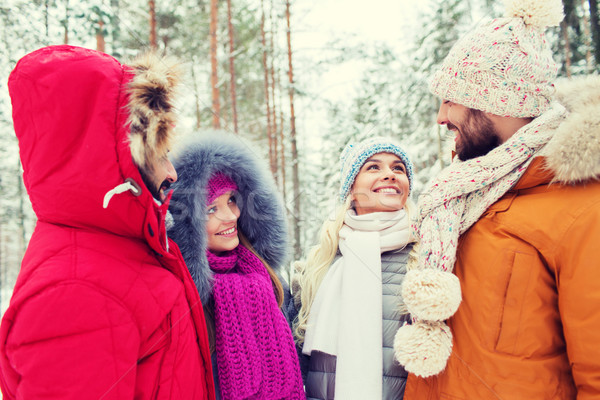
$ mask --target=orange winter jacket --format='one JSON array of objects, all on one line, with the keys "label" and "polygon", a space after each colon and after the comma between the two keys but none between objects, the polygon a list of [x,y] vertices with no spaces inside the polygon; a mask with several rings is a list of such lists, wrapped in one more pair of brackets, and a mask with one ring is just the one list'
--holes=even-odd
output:
[{"label": "orange winter jacket", "polygon": [[472,227],[460,237],[454,271],[460,281],[463,299],[458,311],[448,322],[453,334],[453,350],[445,370],[437,376],[425,379],[410,374],[404,399],[408,400],[451,399],[455,400],[514,399],[600,399],[600,81],[597,77],[593,82],[570,84],[562,100],[571,112],[545,150],[542,157],[535,158],[516,186],[490,207]]}]

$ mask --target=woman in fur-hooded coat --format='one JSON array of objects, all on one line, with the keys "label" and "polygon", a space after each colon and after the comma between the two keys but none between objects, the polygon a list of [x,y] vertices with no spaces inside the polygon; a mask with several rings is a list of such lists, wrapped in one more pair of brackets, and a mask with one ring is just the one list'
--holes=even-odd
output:
[{"label": "woman in fur-hooded coat", "polygon": [[167,59],[148,56],[126,66],[104,53],[72,46],[49,46],[31,53],[21,59],[11,74],[8,84],[12,102],[14,126],[19,142],[24,181],[38,220],[25,255],[9,307],[4,315],[0,332],[0,381],[4,399],[214,399],[207,334],[199,297],[177,246],[166,237],[165,218],[169,201],[157,202],[143,181],[139,170],[167,156],[173,123],[173,95],[178,78],[176,64]]},{"label": "woman in fur-hooded coat", "polygon": [[[174,163],[179,175],[179,181],[175,184],[170,210],[173,220],[169,233],[179,245],[204,304],[210,339],[217,398],[230,399],[260,398],[265,399],[295,399],[304,398],[298,360],[290,328],[280,307],[284,302],[284,289],[277,274],[287,260],[288,240],[284,207],[270,173],[257,156],[258,152],[238,136],[220,134],[191,139],[182,146],[182,151],[175,152]],[[238,241],[229,249],[218,251],[211,247],[207,225],[217,212],[215,202],[224,195],[236,203],[235,208],[240,214],[231,226],[237,233]]]}]

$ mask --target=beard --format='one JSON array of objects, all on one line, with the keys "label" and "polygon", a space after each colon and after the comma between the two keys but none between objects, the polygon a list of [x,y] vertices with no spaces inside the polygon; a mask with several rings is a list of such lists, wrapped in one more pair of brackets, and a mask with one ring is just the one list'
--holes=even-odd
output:
[{"label": "beard", "polygon": [[150,192],[153,197],[157,200],[162,203],[161,193],[160,192],[161,188],[165,188],[166,191],[170,186],[170,181],[166,180],[160,183],[160,186],[156,181],[155,174],[151,171],[149,171],[145,168],[139,168],[139,171],[142,177],[143,182]]},{"label": "beard", "polygon": [[495,148],[502,144],[502,141],[492,122],[484,112],[474,109],[468,109],[465,120],[460,129],[454,125],[448,124],[448,129],[455,129],[460,133],[456,142],[456,153],[461,161],[465,161],[485,155]]}]

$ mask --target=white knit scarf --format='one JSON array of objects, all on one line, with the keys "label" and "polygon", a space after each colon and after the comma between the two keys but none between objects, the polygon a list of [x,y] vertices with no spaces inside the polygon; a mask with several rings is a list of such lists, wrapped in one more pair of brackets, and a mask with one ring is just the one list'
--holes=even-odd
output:
[{"label": "white knit scarf", "polygon": [[[457,159],[431,182],[419,198],[419,215],[414,227],[420,242],[418,256],[418,265],[412,265],[403,284],[402,293],[404,301],[416,324],[404,326],[397,333],[395,346],[396,356],[409,372],[422,376],[438,374],[445,367],[451,346],[451,334],[443,321],[453,315],[461,300],[460,285],[452,283],[453,275],[437,272],[438,276],[432,277],[434,271],[453,272],[459,236],[472,226],[488,208],[512,188],[524,173],[535,155],[551,138],[555,129],[563,119],[567,110],[556,102],[551,109],[520,129],[507,141],[484,156],[463,162]],[[439,344],[432,354],[424,354],[424,349],[435,349],[434,342]]]},{"label": "white knit scarf", "polygon": [[339,247],[342,256],[330,267],[317,291],[310,313],[304,342],[303,353],[308,355],[314,350],[337,356],[335,390],[335,398],[347,400],[378,399],[382,397],[382,298],[381,253],[401,248],[413,241],[408,216],[404,210],[393,212],[379,212],[357,216],[354,210],[348,210],[344,220],[344,224],[339,233],[340,238]]}]

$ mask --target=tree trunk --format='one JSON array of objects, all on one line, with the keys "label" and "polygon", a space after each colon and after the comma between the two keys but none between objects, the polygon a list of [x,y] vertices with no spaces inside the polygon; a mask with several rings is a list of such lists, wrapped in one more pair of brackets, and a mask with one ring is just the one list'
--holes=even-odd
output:
[{"label": "tree trunk", "polygon": [[149,39],[149,43],[152,50],[157,50],[157,40],[156,23],[156,19],[155,0],[149,0],[149,22],[150,26]]},{"label": "tree trunk", "polygon": [[198,130],[201,126],[201,120],[200,99],[199,90],[195,72],[194,66],[196,63],[192,57],[191,73],[194,90],[195,104],[196,123],[195,126]]},{"label": "tree trunk", "polygon": [[[284,204],[286,204],[286,157],[285,152],[284,129],[284,121],[283,102],[281,86],[281,72],[278,64],[277,64],[275,73],[276,81],[272,84],[276,85],[277,98],[279,107],[279,144],[280,148],[279,152],[280,168],[281,185],[280,186],[282,195],[283,195]],[[273,59],[279,59],[279,53],[274,55]]]},{"label": "tree trunk", "polygon": [[274,41],[273,38],[275,35],[275,26],[272,12],[274,7],[273,0],[271,0],[270,5],[269,17],[271,29],[270,34],[269,55],[270,53],[270,84],[272,104],[272,118],[273,146],[274,162],[276,171],[275,178],[276,184],[279,184],[279,149],[278,143],[279,139],[278,134],[278,130],[276,106],[275,85],[275,73],[274,69],[275,59]]},{"label": "tree trunk", "polygon": [[120,39],[121,33],[120,26],[119,9],[120,7],[119,0],[111,0],[110,2],[112,13],[112,42],[111,47],[113,56],[120,58],[122,55],[122,50],[120,44]]},{"label": "tree trunk", "polygon": [[211,0],[210,7],[211,7],[209,31],[210,33],[210,47],[211,69],[212,104],[213,122],[213,129],[220,129],[220,95],[218,85],[218,70],[217,49],[218,45],[217,40],[218,6],[217,0]]},{"label": "tree trunk", "polygon": [[294,205],[294,213],[293,218],[294,224],[294,252],[295,259],[300,259],[302,255],[300,239],[300,190],[298,164],[299,163],[296,139],[295,113],[294,110],[294,84],[292,62],[291,33],[290,22],[290,0],[286,0],[287,43],[288,49],[288,72],[289,84],[290,112],[290,140],[292,163],[292,173]]},{"label": "tree trunk", "polygon": [[47,39],[49,36],[49,0],[45,0],[45,12],[44,16],[45,22],[45,35]]},{"label": "tree trunk", "polygon": [[18,260],[21,260],[24,255],[27,244],[26,235],[26,231],[25,224],[26,226],[25,201],[25,197],[27,194],[24,188],[23,180],[22,175],[22,169],[20,159],[17,160],[18,167],[17,171],[20,171],[17,175],[17,195],[19,199],[18,219],[19,233],[19,249]]},{"label": "tree trunk", "polygon": [[234,128],[234,132],[238,135],[238,117],[237,112],[236,89],[236,80],[234,58],[234,52],[235,48],[234,43],[234,30],[232,22],[231,0],[227,0],[228,16],[229,49],[229,58],[230,80],[230,91],[231,99],[232,115]]},{"label": "tree trunk", "polygon": [[101,52],[105,52],[105,48],[104,27],[104,23],[101,18],[103,18],[99,15],[98,23],[96,34],[96,50]]},{"label": "tree trunk", "polygon": [[571,77],[571,63],[570,46],[570,42],[568,32],[568,26],[567,22],[563,20],[560,24],[564,42],[565,62],[565,68],[567,77]]},{"label": "tree trunk", "polygon": [[[3,285],[0,289],[1,289],[0,295],[4,298],[4,289],[10,289],[9,281],[10,283],[9,273],[11,266],[9,262],[9,252],[7,236],[5,234],[2,241],[3,249],[3,253],[5,254],[4,259],[4,264],[0,266],[0,273],[2,277],[2,281]],[[8,297],[10,296],[5,296]]]},{"label": "tree trunk", "polygon": [[438,159],[440,164],[440,168],[443,169],[445,168],[444,156],[443,151],[443,138],[442,129],[441,125],[437,124],[437,133],[438,155]]},{"label": "tree trunk", "polygon": [[68,44],[69,42],[69,0],[65,0],[65,16],[63,25],[64,29],[64,33],[63,44]]},{"label": "tree trunk", "polygon": [[600,27],[598,9],[598,0],[589,0],[590,16],[591,27],[592,33],[595,60],[596,68],[600,63]]},{"label": "tree trunk", "polygon": [[281,109],[280,114],[279,136],[280,140],[279,139],[280,147],[280,156],[281,164],[280,162],[281,182],[281,190],[283,197],[284,205],[286,202],[286,159],[285,155],[284,134],[284,115]]},{"label": "tree trunk", "polygon": [[268,145],[270,168],[274,177],[276,176],[277,168],[273,151],[274,147],[274,142],[271,121],[270,93],[269,74],[267,59],[267,52],[265,28],[265,22],[264,1],[261,0],[261,41],[263,53],[262,58],[264,74],[264,85],[265,99],[267,123],[267,131]]},{"label": "tree trunk", "polygon": [[584,38],[586,49],[586,61],[587,73],[591,72],[593,67],[592,64],[591,40],[589,20],[585,11],[586,9],[585,0],[580,0],[581,2],[583,13],[583,21],[585,38]]},{"label": "tree trunk", "polygon": [[163,46],[163,50],[166,54],[170,41],[170,36],[166,34],[162,36],[161,39]]},{"label": "tree trunk", "polygon": [[4,268],[4,259],[6,256],[2,247],[3,243],[4,243],[2,233],[2,225],[0,222],[0,313],[2,309],[2,299],[4,291],[4,278],[3,274]]}]

